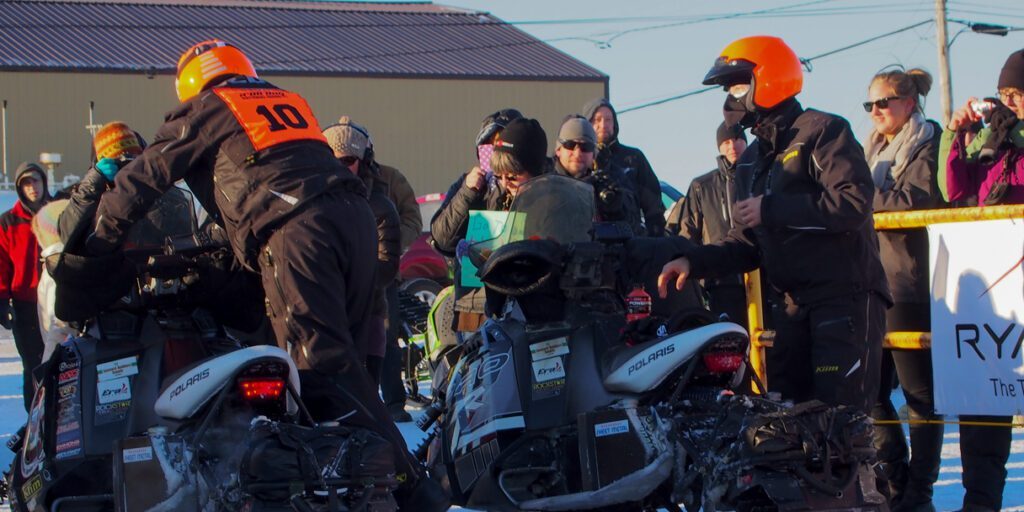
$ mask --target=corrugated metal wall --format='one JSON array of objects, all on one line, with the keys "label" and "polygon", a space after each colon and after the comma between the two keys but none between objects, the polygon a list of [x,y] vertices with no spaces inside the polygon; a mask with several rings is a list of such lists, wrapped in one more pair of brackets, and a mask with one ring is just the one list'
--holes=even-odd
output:
[{"label": "corrugated metal wall", "polygon": [[[560,120],[566,115],[577,112],[586,101],[605,94],[604,82],[552,82],[273,76],[267,79],[279,86],[302,94],[310,103],[322,127],[332,123],[343,113],[369,128],[374,138],[379,161],[400,169],[408,177],[418,195],[445,191],[455,177],[475,163],[473,141],[483,116],[501,108],[517,107],[528,116],[538,118],[548,133],[551,153]],[[56,174],[73,173],[81,175],[88,164],[90,136],[87,130],[89,102],[95,102],[95,120],[98,124],[119,119],[138,129],[148,140],[162,121],[164,113],[177,104],[171,76],[155,76],[77,73],[0,72],[0,98],[7,101],[8,172],[12,174],[20,161],[38,159],[39,152],[62,152],[63,162]]]}]

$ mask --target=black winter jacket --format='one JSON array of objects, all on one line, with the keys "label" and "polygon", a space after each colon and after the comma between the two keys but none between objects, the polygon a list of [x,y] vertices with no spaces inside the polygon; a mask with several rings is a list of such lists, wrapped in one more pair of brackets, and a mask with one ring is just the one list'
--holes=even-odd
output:
[{"label": "black winter jacket", "polygon": [[582,180],[594,187],[594,204],[599,221],[612,222],[619,222],[627,224],[635,235],[641,236],[645,234],[644,227],[641,221],[641,214],[633,185],[619,169],[613,168],[606,170],[587,172],[585,176],[578,178],[570,174],[560,163],[556,157],[553,161],[553,172],[560,175]]},{"label": "black winter jacket", "polygon": [[[736,201],[735,178],[735,166],[729,164],[725,157],[718,156],[718,168],[692,180],[680,210],[680,218],[678,222],[678,235],[686,238],[698,245],[714,244],[726,238],[733,226],[732,215],[732,206]],[[706,280],[705,287],[724,286],[743,286],[742,274],[734,274],[719,278]]]},{"label": "black winter jacket", "polygon": [[892,302],[879,256],[878,243],[872,220],[874,185],[861,147],[852,134],[848,122],[840,117],[813,110],[804,110],[796,100],[789,100],[768,114],[752,131],[758,137],[737,162],[737,187],[738,201],[763,194],[761,206],[762,225],[752,228],[738,222],[725,239],[715,244],[689,248],[679,247],[676,253],[690,258],[693,278],[706,278],[749,271],[759,267],[765,268],[771,285],[802,305],[860,292],[875,292]]},{"label": "black winter jacket", "polygon": [[665,207],[662,201],[660,182],[643,152],[639,149],[621,144],[618,140],[619,123],[615,109],[606,99],[599,99],[585,105],[583,116],[592,121],[595,111],[602,107],[608,107],[615,119],[614,139],[606,144],[599,144],[599,151],[596,157],[597,167],[604,169],[618,168],[632,181],[645,224],[648,236],[660,237],[665,235]]},{"label": "black winter jacket", "polygon": [[[912,229],[878,231],[881,259],[893,299],[899,303],[928,303],[930,295],[929,289],[928,236],[925,229]],[[930,121],[934,126],[934,138],[921,146],[911,157],[909,164],[896,180],[892,189],[884,192],[876,189],[873,204],[874,212],[901,211],[941,208],[945,205],[938,187],[936,171],[942,129],[937,123]]]},{"label": "black winter jacket", "polygon": [[[431,221],[431,237],[434,248],[447,257],[454,258],[459,241],[465,238],[468,228],[469,210],[487,210],[496,211],[508,209],[507,193],[492,180],[483,192],[465,186],[466,174],[463,174],[449,189],[441,206]],[[483,288],[466,288],[460,285],[461,266],[457,258],[455,264],[455,310],[461,312],[484,313],[486,302]]]},{"label": "black winter jacket", "polygon": [[361,178],[368,191],[368,200],[377,224],[377,266],[373,313],[378,316],[387,315],[386,289],[398,276],[401,248],[402,224],[396,208],[388,196],[387,185],[376,171],[362,164],[359,170]]},{"label": "black winter jacket", "polygon": [[450,187],[441,206],[435,214],[431,221],[431,236],[435,248],[445,255],[451,257],[455,255],[456,247],[459,241],[465,238],[468,228],[469,210],[506,210],[506,193],[493,180],[483,192],[465,186],[466,174],[462,174]]},{"label": "black winter jacket", "polygon": [[[98,209],[95,233],[89,240],[88,249],[94,254],[110,253],[122,244],[131,224],[146,213],[150,204],[179,179],[184,179],[214,220],[225,228],[237,259],[252,269],[259,268],[258,251],[279,224],[304,208],[307,202],[333,190],[347,190],[365,197],[363,184],[338,162],[319,130],[306,102],[299,97],[261,80],[242,77],[225,81],[199,94],[168,113],[153,142],[141,155],[117,174],[114,189],[103,195]],[[283,126],[277,110],[286,111],[289,127]]]}]

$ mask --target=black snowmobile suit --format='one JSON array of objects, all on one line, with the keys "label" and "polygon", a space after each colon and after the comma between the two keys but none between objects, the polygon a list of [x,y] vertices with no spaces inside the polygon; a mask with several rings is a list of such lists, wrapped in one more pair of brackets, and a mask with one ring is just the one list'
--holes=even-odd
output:
[{"label": "black snowmobile suit", "polygon": [[394,445],[399,471],[415,478],[414,464],[402,438],[380,400],[357,350],[368,333],[375,275],[377,239],[374,218],[368,204],[363,184],[336,160],[306,102],[299,96],[255,78],[239,77],[218,83],[168,113],[151,146],[116,175],[113,189],[103,195],[97,213],[95,231],[85,243],[89,254],[106,255],[121,246],[130,226],[146,212],[150,204],[179,179],[184,179],[214,220],[225,229],[237,259],[251,269],[259,269],[268,303],[270,318],[280,347],[289,348],[301,374],[303,399],[319,421],[347,415],[346,422],[381,433]]},{"label": "black snowmobile suit", "polygon": [[752,228],[737,222],[726,238],[715,244],[688,248],[680,244],[676,254],[689,257],[692,278],[708,278],[765,268],[771,286],[785,296],[785,304],[775,304],[776,344],[769,352],[769,388],[798,401],[816,398],[828,403],[855,405],[867,411],[877,395],[882,338],[885,332],[884,311],[892,302],[879,256],[878,243],[872,220],[874,185],[861,148],[844,119],[818,111],[804,110],[794,98],[766,113],[752,131],[757,137],[738,162],[736,178],[738,201],[761,195],[761,225]]},{"label": "black snowmobile suit", "polygon": [[[732,206],[736,201],[735,178],[735,166],[720,155],[717,159],[718,168],[696,178],[691,183],[679,211],[679,220],[669,218],[669,226],[678,225],[678,235],[689,239],[698,245],[714,244],[724,239],[733,227]],[[746,292],[742,274],[734,274],[704,280],[704,288],[708,292],[711,311],[717,314],[726,313],[730,320],[746,327]]]}]

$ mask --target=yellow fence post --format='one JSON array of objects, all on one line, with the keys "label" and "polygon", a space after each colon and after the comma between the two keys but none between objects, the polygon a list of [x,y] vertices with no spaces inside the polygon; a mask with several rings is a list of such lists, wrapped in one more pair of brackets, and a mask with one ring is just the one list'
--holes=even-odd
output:
[{"label": "yellow fence post", "polygon": [[[759,269],[744,274],[747,302],[747,309],[750,343],[750,360],[752,369],[763,384],[767,386],[767,381],[764,348],[760,338],[764,330],[762,294]],[[757,384],[752,384],[754,392],[764,394],[767,390],[759,390]]]}]

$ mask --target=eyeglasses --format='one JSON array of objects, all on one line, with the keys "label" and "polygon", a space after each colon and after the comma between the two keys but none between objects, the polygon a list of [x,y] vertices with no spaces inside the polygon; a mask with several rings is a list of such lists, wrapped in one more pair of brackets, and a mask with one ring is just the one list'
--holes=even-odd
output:
[{"label": "eyeglasses", "polygon": [[1000,99],[1004,104],[1012,102],[1017,105],[1024,103],[1024,91],[1009,89],[1004,89],[998,93]]},{"label": "eyeglasses", "polygon": [[596,147],[595,143],[585,142],[581,142],[569,140],[561,142],[562,147],[569,151],[574,151],[578,146],[581,151],[587,153],[591,153],[595,151]]},{"label": "eyeglasses", "polygon": [[346,167],[350,167],[359,161],[358,157],[352,156],[346,156],[339,158],[339,162]]},{"label": "eyeglasses", "polygon": [[513,174],[509,174],[501,175],[495,175],[496,179],[501,182],[522,182],[527,181],[528,177],[525,173],[517,174]]},{"label": "eyeglasses", "polygon": [[864,110],[869,113],[872,111],[872,107],[876,106],[880,109],[888,109],[890,101],[895,100],[902,99],[898,96],[892,96],[872,101],[864,102],[863,105]]}]

